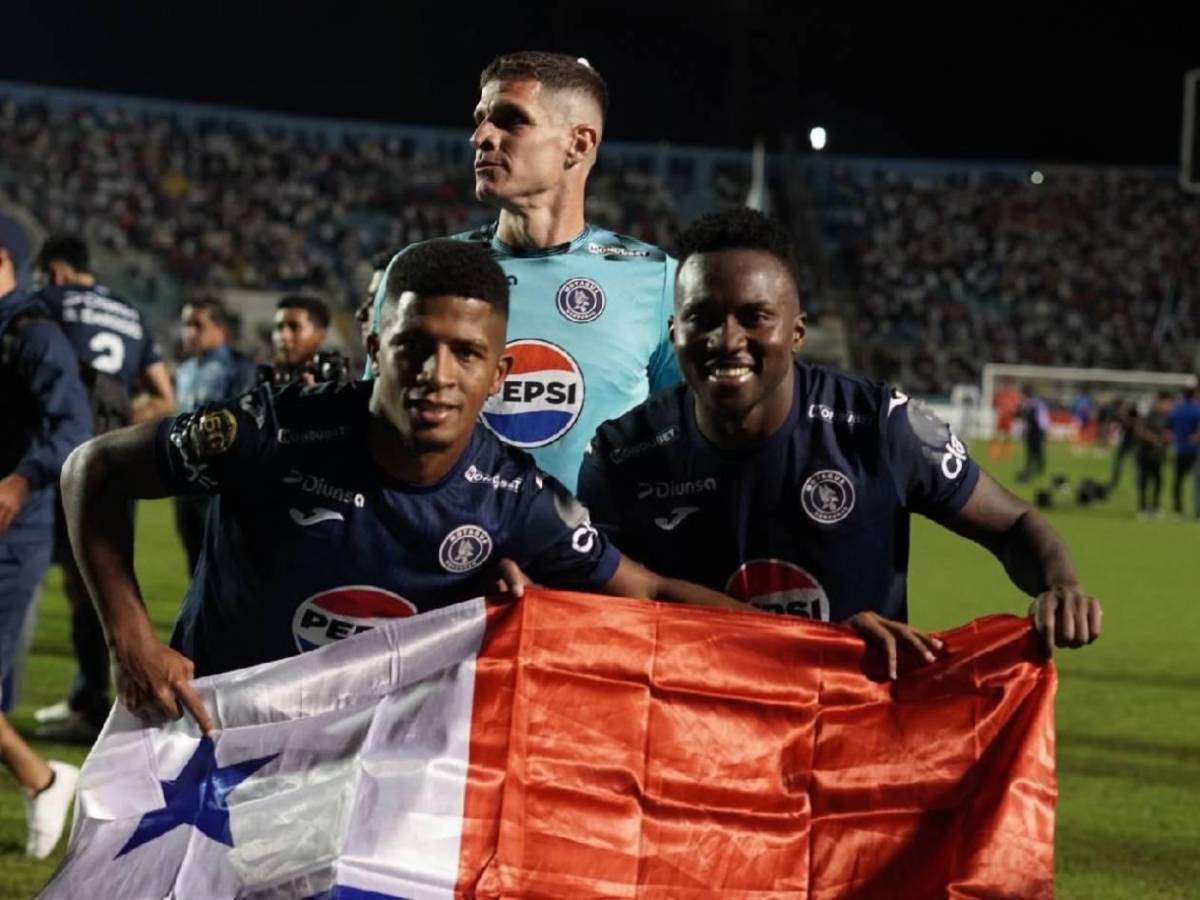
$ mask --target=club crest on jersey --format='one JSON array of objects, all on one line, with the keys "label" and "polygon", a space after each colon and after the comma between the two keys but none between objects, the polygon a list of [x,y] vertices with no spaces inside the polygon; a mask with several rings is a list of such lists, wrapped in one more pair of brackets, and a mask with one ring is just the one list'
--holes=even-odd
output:
[{"label": "club crest on jersey", "polygon": [[392,592],[372,586],[352,585],[326,590],[311,596],[298,606],[293,618],[292,629],[297,648],[303,652],[379,627],[391,619],[407,617],[416,614],[417,609],[410,601]]},{"label": "club crest on jersey", "polygon": [[743,564],[729,579],[724,590],[727,594],[768,612],[805,617],[822,621],[830,621],[828,596],[816,578],[798,565],[778,559],[756,559]]},{"label": "club crest on jersey", "polygon": [[451,531],[444,539],[439,549],[439,562],[445,570],[454,573],[463,573],[476,568],[486,561],[491,554],[493,543],[489,534],[483,529],[474,525],[464,525]]},{"label": "club crest on jersey", "polygon": [[563,283],[558,289],[556,300],[558,311],[569,321],[580,324],[592,322],[601,316],[606,306],[606,299],[604,291],[598,283],[588,278],[572,278]]},{"label": "club crest on jersey", "polygon": [[803,508],[809,517],[820,524],[833,524],[846,518],[853,509],[855,502],[855,493],[853,485],[849,478],[839,471],[830,469],[817,472],[807,478],[801,488],[801,500]]},{"label": "club crest on jersey", "polygon": [[534,339],[523,339],[510,342],[505,350],[513,356],[513,365],[499,392],[488,399],[482,411],[482,422],[505,443],[524,449],[542,447],[563,437],[576,423],[584,406],[585,384],[580,367],[566,351],[550,342]]}]

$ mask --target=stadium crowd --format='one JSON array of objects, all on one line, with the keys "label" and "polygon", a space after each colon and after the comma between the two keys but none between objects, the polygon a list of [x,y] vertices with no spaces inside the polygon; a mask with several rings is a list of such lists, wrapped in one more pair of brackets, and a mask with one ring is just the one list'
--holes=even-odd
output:
[{"label": "stadium crowd", "polygon": [[1189,372],[1194,366],[1200,304],[1200,203],[1186,195],[1166,175],[1134,171],[1049,170],[1036,185],[1024,173],[906,174],[891,169],[860,178],[843,169],[835,176],[839,219],[851,222],[842,275],[859,301],[851,339],[860,366],[878,377],[893,380],[920,394],[947,394],[955,383],[977,383],[984,362]]},{"label": "stadium crowd", "polygon": [[[369,260],[380,252],[436,236],[459,232],[488,220],[487,212],[475,202],[469,162],[445,152],[422,152],[413,141],[395,133],[331,132],[218,117],[186,121],[168,112],[128,107],[55,106],[8,97],[0,99],[0,191],[37,215],[48,231],[85,234],[97,245],[116,253],[133,249],[155,254],[183,285],[198,288],[312,289],[347,299],[356,295],[369,276]],[[726,168],[715,172],[712,185],[697,185],[692,177],[661,179],[616,155],[604,159],[588,202],[589,221],[670,248],[679,229],[678,193],[700,189],[725,205],[745,198],[745,179]]]}]

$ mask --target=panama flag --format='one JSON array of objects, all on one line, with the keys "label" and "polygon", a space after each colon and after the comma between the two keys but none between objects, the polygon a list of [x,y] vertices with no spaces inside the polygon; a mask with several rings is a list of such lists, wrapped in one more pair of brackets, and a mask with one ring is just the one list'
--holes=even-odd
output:
[{"label": "panama flag", "polygon": [[288,660],[196,681],[219,730],[203,739],[189,720],[147,729],[118,706],[83,768],[69,851],[42,895],[48,898],[435,898],[458,897],[834,898],[1051,897],[1056,793],[1053,724],[1054,667],[1042,658],[1028,620],[992,616],[941,635],[948,650],[936,663],[905,666],[894,683],[881,677],[882,664],[848,629],[786,617],[532,590],[518,602],[479,600],[399,620]]}]

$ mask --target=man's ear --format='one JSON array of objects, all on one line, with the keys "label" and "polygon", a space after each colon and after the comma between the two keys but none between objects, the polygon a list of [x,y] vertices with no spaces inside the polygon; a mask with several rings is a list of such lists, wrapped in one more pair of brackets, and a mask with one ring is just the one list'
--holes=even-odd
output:
[{"label": "man's ear", "polygon": [[503,382],[511,370],[515,358],[510,353],[504,353],[499,357],[491,385],[489,391],[489,395],[494,395],[500,391]]},{"label": "man's ear", "polygon": [[571,168],[587,160],[589,156],[593,155],[599,141],[599,131],[595,126],[586,122],[573,125],[571,140],[567,150],[566,161],[567,168]]},{"label": "man's ear", "polygon": [[793,324],[792,349],[794,355],[799,353],[804,343],[807,332],[807,316],[805,312],[800,312],[795,316]]},{"label": "man's ear", "polygon": [[377,376],[380,370],[378,358],[381,347],[380,335],[376,332],[372,332],[366,336],[366,348],[368,357],[373,371]]},{"label": "man's ear", "polygon": [[668,319],[668,340],[673,346],[675,342],[675,318],[672,314]]}]

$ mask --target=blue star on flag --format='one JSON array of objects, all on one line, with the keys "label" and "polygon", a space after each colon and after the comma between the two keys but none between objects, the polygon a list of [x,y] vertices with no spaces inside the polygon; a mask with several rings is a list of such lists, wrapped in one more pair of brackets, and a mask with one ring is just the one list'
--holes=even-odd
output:
[{"label": "blue star on flag", "polygon": [[280,754],[251,759],[225,767],[216,766],[215,745],[210,737],[204,736],[178,776],[173,780],[160,782],[166,803],[164,807],[145,814],[132,835],[114,858],[119,858],[139,846],[155,839],[182,825],[190,825],[214,840],[232,847],[227,796],[237,785]]}]

